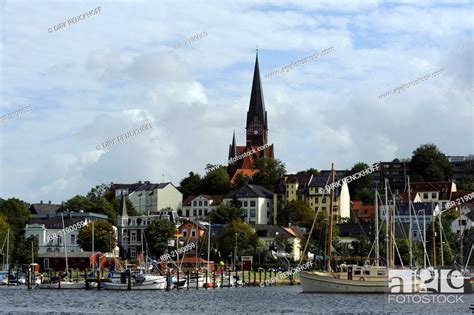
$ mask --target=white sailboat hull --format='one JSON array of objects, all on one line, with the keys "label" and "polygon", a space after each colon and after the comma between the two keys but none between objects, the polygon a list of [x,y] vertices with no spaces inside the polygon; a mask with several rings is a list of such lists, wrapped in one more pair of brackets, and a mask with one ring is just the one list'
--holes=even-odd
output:
[{"label": "white sailboat hull", "polygon": [[[166,280],[165,282],[159,281],[146,281],[140,284],[134,283],[131,284],[131,290],[161,290],[166,289]],[[128,290],[128,284],[108,282],[104,282],[101,284],[104,289],[109,290]]]},{"label": "white sailboat hull", "polygon": [[300,274],[300,279],[303,292],[322,293],[384,293],[389,292],[389,285],[388,278],[384,279],[367,281],[363,280],[351,280],[335,278],[332,274],[330,274],[319,272],[310,272],[302,271]]}]

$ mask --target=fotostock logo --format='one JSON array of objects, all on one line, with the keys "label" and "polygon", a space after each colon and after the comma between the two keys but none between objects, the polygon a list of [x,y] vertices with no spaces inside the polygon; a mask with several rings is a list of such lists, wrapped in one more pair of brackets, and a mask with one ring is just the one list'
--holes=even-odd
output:
[{"label": "fotostock logo", "polygon": [[464,292],[464,278],[461,272],[457,270],[447,269],[432,270],[420,268],[416,270],[401,270],[389,269],[389,292],[395,295],[390,294],[388,299],[389,303],[393,301],[397,303],[442,303],[463,303],[462,296]]}]

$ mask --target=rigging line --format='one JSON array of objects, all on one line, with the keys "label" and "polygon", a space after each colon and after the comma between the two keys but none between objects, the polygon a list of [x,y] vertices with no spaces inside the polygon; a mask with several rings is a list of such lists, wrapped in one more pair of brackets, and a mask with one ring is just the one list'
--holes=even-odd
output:
[{"label": "rigging line", "polygon": [[398,249],[398,246],[397,246],[395,237],[393,235],[394,246],[395,244],[396,251],[398,255],[402,268],[404,267],[402,258],[401,257],[400,253]]},{"label": "rigging line", "polygon": [[[426,240],[424,239],[423,234],[421,231],[420,224],[418,218],[418,213],[421,211],[417,212],[414,211],[414,214],[419,233],[420,233],[420,237],[422,241],[424,254],[426,254],[427,259],[429,267],[431,267],[431,263],[430,260],[426,247]],[[423,227],[426,231],[427,225]],[[426,210],[424,209],[419,209],[422,210]],[[425,213],[424,215],[426,215]],[[413,207],[413,204],[412,205]]]},{"label": "rigging line", "polygon": [[[322,207],[318,206],[318,209],[316,213],[315,217],[313,221],[312,226],[308,235],[308,239],[307,240],[303,251],[303,255],[301,256],[299,264],[301,265],[302,262],[304,258],[304,254],[305,254],[311,238],[318,215]],[[326,189],[323,190],[322,199],[324,198],[326,193]],[[328,184],[330,176],[328,176],[328,177],[325,188]]]}]

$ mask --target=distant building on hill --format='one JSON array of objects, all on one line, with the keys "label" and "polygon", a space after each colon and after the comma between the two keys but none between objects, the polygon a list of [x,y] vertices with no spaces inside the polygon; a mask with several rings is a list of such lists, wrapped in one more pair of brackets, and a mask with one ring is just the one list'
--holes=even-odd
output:
[{"label": "distant building on hill", "polygon": [[206,195],[202,194],[200,195],[193,195],[188,197],[183,203],[181,212],[181,216],[195,220],[199,218],[202,219],[206,218],[209,213],[216,210],[216,209],[223,201],[224,195]]},{"label": "distant building on hill", "polygon": [[180,209],[182,205],[182,194],[171,182],[165,183],[155,184],[147,182],[143,183],[139,182],[134,184],[116,184],[112,183],[110,189],[117,199],[123,195],[127,196],[137,211],[145,214],[149,214],[171,209],[176,211]]},{"label": "distant building on hill", "polygon": [[351,201],[351,217],[355,222],[366,223],[374,222],[375,214],[375,206],[373,205],[364,205],[362,201],[358,201],[354,200],[355,201]]},{"label": "distant building on hill", "polygon": [[[278,215],[289,202],[296,200],[304,201],[315,211],[319,210],[324,212],[329,213],[330,196],[328,191],[325,191],[326,185],[330,184],[329,175],[316,176],[302,172],[297,174],[286,174],[280,178],[276,186],[273,197],[273,212],[274,224],[277,224],[277,219]],[[347,183],[341,181],[341,187],[335,188],[334,193],[333,214],[336,220],[350,217],[350,197]],[[335,176],[335,181],[341,180],[345,177],[339,177]]]},{"label": "distant building on hill", "polygon": [[267,224],[272,222],[272,218],[273,200],[272,202],[273,193],[262,186],[246,184],[241,187],[228,194],[224,198],[224,203],[230,203],[235,198],[242,203],[242,207],[244,215],[244,222],[252,225],[259,224]]}]

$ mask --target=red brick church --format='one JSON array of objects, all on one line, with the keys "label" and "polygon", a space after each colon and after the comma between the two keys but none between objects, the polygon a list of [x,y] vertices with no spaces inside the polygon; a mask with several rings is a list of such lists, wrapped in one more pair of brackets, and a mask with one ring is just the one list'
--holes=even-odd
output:
[{"label": "red brick church", "polygon": [[[229,159],[251,151],[260,147],[268,144],[268,125],[267,114],[265,107],[263,93],[260,76],[258,57],[258,52],[257,52],[252,86],[249,107],[247,114],[246,129],[246,145],[242,146],[236,145],[235,136],[234,132],[232,143],[229,147]],[[274,158],[274,149],[272,144],[261,151],[247,156],[234,162],[233,164],[229,164],[227,169],[231,183],[235,182],[236,176],[240,173],[246,176],[251,176],[257,172],[252,167],[255,160],[263,157],[270,158]]]}]

